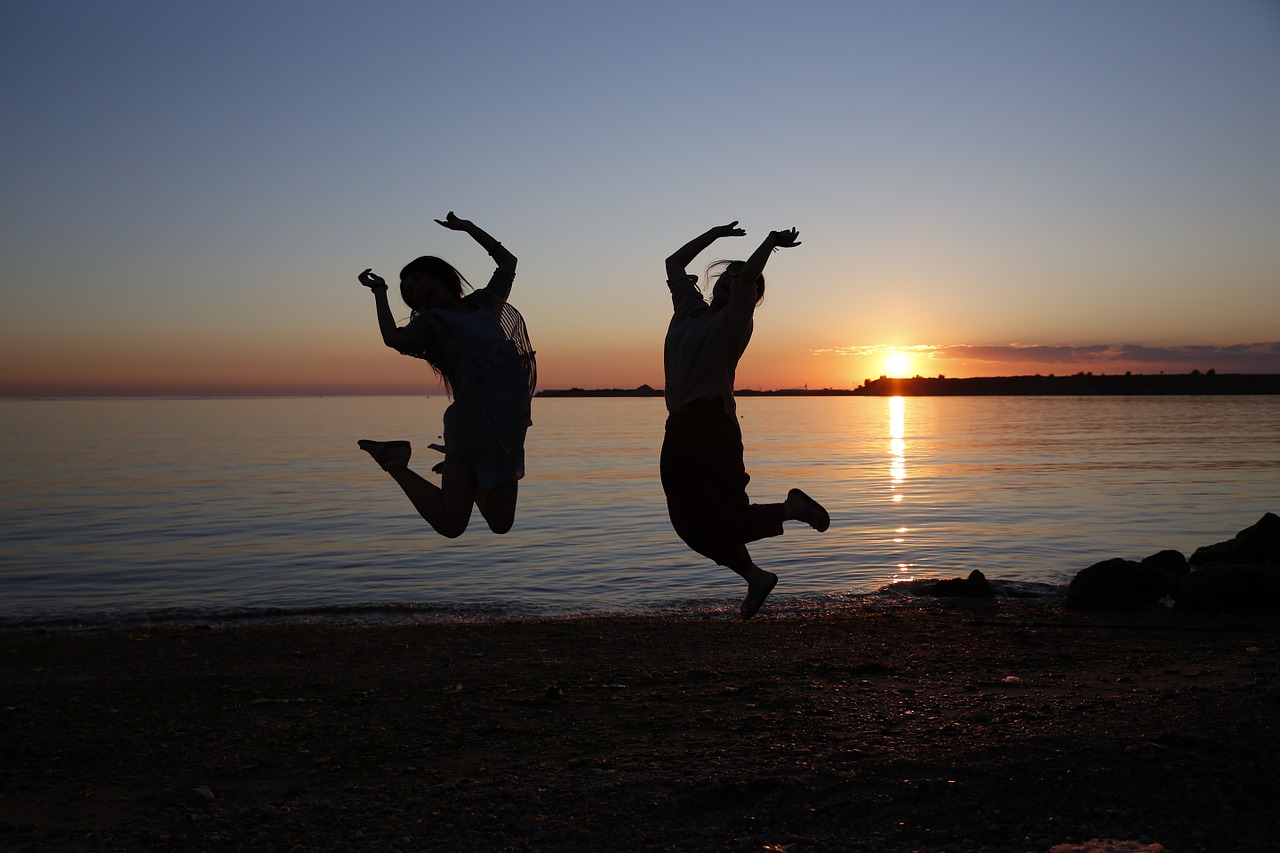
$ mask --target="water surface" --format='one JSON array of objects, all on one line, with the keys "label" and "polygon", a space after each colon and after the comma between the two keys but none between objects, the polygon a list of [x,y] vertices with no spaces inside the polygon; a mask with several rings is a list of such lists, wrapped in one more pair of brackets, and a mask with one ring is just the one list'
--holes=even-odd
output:
[{"label": "water surface", "polygon": [[[421,615],[551,614],[583,612],[714,612],[735,609],[743,591],[738,577],[690,552],[670,531],[656,468],[665,414],[661,399],[537,399],[516,526],[506,537],[491,534],[477,515],[461,540],[443,540],[422,522],[392,482],[355,444],[356,438],[409,438],[426,469],[438,458],[424,447],[438,436],[444,398],[337,398],[0,401],[0,624],[57,621],[106,622],[127,617],[333,611],[367,606]],[[785,536],[753,545],[757,563],[783,575],[770,608],[839,606],[896,580],[962,575],[977,567],[994,579],[1061,585],[1087,564],[1114,556],[1138,558],[1168,547],[1184,551],[1228,538],[1280,503],[1280,399],[1274,397],[916,398],[742,398],[739,402],[754,500],[780,500],[790,486],[801,486],[831,510],[832,526],[824,535],[793,524]]]}]

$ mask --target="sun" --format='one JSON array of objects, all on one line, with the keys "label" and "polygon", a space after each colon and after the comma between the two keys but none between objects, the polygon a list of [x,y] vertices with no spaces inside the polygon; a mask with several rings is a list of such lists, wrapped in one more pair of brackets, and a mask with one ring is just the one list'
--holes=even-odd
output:
[{"label": "sun", "polygon": [[886,376],[893,378],[902,378],[910,376],[911,372],[911,363],[910,358],[906,353],[896,350],[892,350],[886,354],[884,364],[885,366]]}]

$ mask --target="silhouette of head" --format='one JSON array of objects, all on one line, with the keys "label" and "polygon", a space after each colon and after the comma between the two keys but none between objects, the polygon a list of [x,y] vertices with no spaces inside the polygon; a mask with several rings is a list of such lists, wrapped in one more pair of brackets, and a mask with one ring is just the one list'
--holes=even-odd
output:
[{"label": "silhouette of head", "polygon": [[462,296],[465,279],[451,264],[435,256],[422,256],[406,264],[400,274],[400,289],[403,300],[413,311],[423,311],[435,308],[454,306]]},{"label": "silhouette of head", "polygon": [[[708,279],[712,278],[713,272],[717,267],[721,267],[718,273],[714,273],[716,279],[712,288],[710,307],[712,311],[718,310],[726,304],[729,297],[732,284],[738,279],[745,265],[743,261],[722,261],[714,262],[708,269]],[[766,286],[764,276],[756,278],[756,306],[763,302]]]}]

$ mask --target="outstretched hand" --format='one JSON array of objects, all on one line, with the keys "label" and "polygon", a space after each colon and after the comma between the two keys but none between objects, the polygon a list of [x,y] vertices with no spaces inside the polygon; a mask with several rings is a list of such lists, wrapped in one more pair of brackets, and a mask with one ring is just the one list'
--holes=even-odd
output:
[{"label": "outstretched hand", "polygon": [[738,221],[736,220],[725,225],[717,226],[710,231],[714,239],[718,239],[724,237],[736,237],[745,235],[745,230],[738,227]]},{"label": "outstretched hand", "polygon": [[443,220],[437,219],[436,222],[441,225],[452,230],[465,230],[473,224],[469,220],[458,218],[451,210]]},{"label": "outstretched hand", "polygon": [[383,288],[387,287],[385,280],[380,276],[371,272],[371,269],[367,269],[358,275],[358,281],[363,285],[370,288]]},{"label": "outstretched hand", "polygon": [[798,230],[795,228],[784,230],[771,232],[775,248],[788,248],[800,245],[802,243],[798,239]]}]

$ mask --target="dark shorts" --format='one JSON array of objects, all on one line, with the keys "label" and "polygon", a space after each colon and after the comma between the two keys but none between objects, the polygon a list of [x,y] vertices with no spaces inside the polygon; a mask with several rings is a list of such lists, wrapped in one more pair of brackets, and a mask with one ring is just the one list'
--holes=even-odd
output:
[{"label": "dark shorts", "polygon": [[668,417],[660,464],[661,478],[673,527],[682,540],[692,549],[717,563],[738,571],[751,563],[745,543],[782,534],[784,514],[782,504],[752,505],[746,491],[750,478],[745,469],[741,431],[735,418],[725,411],[719,399],[698,401]]},{"label": "dark shorts", "polygon": [[446,452],[467,457],[481,491],[487,491],[523,478],[525,473],[525,456],[524,445],[529,422],[529,399],[521,389],[520,394],[485,400],[485,407],[469,407],[456,399],[445,411],[443,436]]}]

